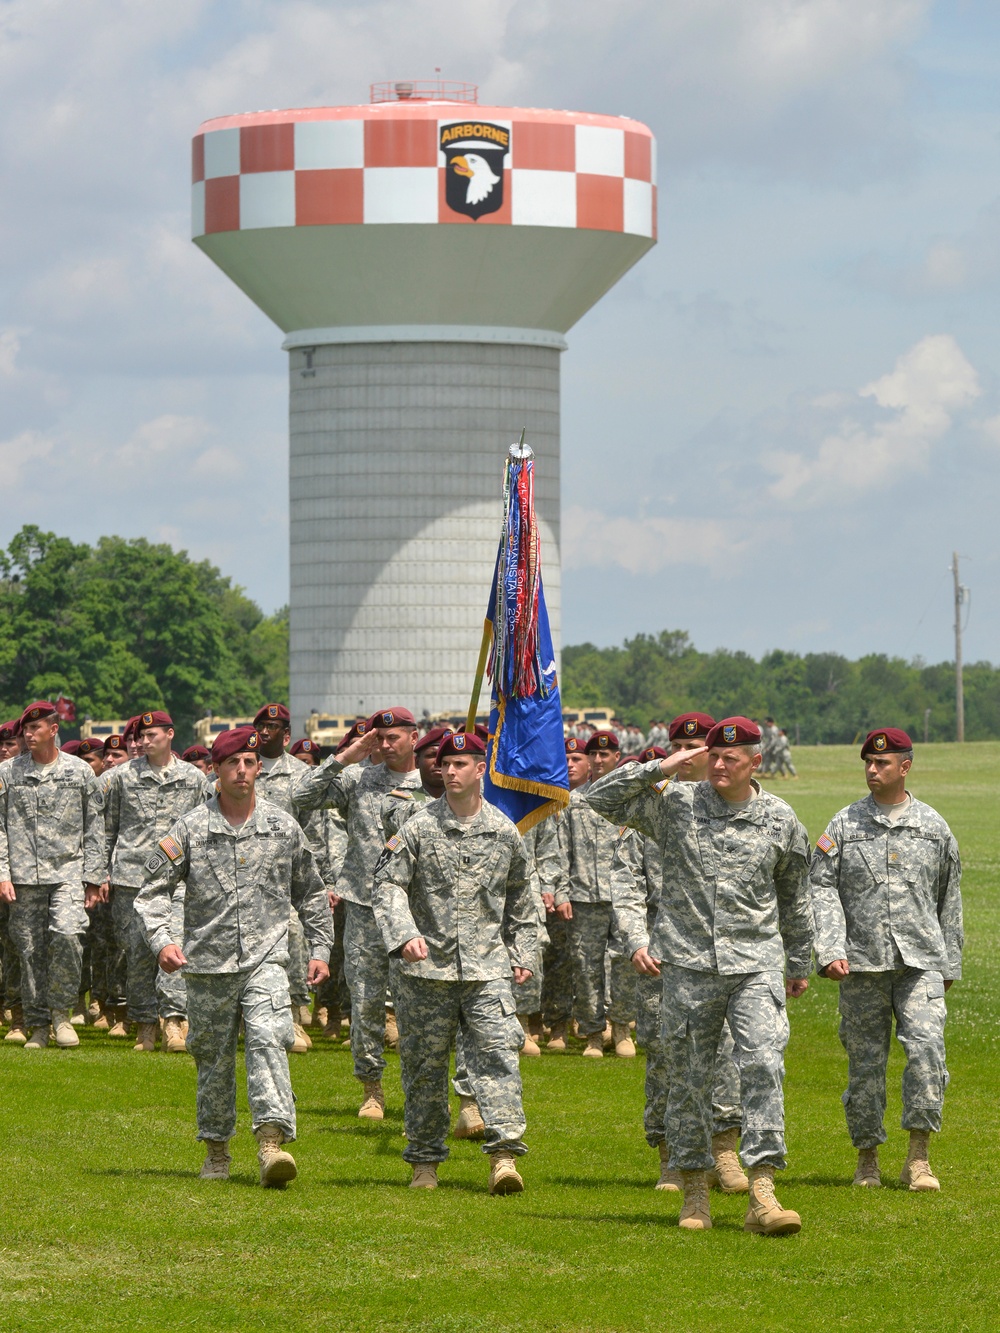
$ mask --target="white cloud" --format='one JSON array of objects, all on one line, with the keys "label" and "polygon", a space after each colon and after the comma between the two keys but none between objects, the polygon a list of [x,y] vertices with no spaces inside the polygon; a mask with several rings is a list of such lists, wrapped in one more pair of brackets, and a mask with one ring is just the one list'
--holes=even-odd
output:
[{"label": "white cloud", "polygon": [[835,430],[824,436],[814,454],[773,449],[762,456],[764,467],[778,478],[767,489],[773,500],[828,504],[832,499],[889,485],[898,478],[926,468],[933,447],[947,435],[955,414],[971,404],[981,393],[978,376],[951,335],[928,335],[897,359],[894,370],[859,390],[856,407],[868,398],[885,412],[871,425],[845,414]]},{"label": "white cloud", "polygon": [[7,440],[0,441],[0,486],[6,490],[14,486],[20,481],[22,472],[28,464],[51,457],[54,446],[53,440],[36,431],[27,430]]},{"label": "white cloud", "polygon": [[8,329],[0,332],[0,375],[11,377],[17,373],[16,360],[21,347],[20,336],[13,330]]},{"label": "white cloud", "polygon": [[744,522],[693,518],[607,516],[598,509],[572,506],[563,510],[561,533],[562,565],[566,570],[618,567],[632,574],[653,574],[671,566],[695,565],[720,573],[733,566],[749,549],[749,536]]}]

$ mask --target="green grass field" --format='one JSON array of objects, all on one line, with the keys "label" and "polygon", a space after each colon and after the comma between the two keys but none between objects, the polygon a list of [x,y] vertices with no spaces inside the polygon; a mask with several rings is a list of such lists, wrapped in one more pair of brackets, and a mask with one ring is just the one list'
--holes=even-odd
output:
[{"label": "green grass field", "polygon": [[[1000,1006],[997,743],[922,748],[910,787],[947,817],[964,851],[967,948],[965,979],[949,993],[948,1053],[952,1082],[932,1160],[942,1181],[941,1195],[915,1195],[896,1185],[870,1192],[849,1188],[854,1161],[839,1102],[847,1067],[836,1035],[835,986],[818,979],[792,1008],[785,1094],[790,1167],[779,1182],[779,1198],[804,1217],[799,1237],[772,1240],[742,1233],[743,1200],[713,1195],[714,1230],[700,1235],[677,1230],[678,1195],[653,1192],[657,1158],[641,1135],[642,1061],[590,1063],[575,1053],[523,1062],[529,1145],[525,1194],[498,1200],[486,1196],[487,1162],[476,1145],[456,1143],[436,1193],[411,1193],[404,1163],[398,1062],[390,1055],[387,1120],[380,1126],[357,1121],[358,1092],[346,1049],[325,1042],[292,1063],[299,1110],[298,1179],[283,1194],[257,1188],[255,1146],[245,1122],[234,1144],[234,1179],[227,1185],[196,1180],[203,1150],[194,1140],[194,1071],[187,1056],[137,1055],[87,1031],[80,1051],[27,1053],[0,1044],[5,1132],[0,1266],[0,1330],[258,1329],[615,1330],[996,1329],[1000,1324],[997,1252]],[[857,749],[797,749],[800,780],[772,785],[795,806],[815,839],[831,813],[864,791]],[[899,1123],[899,1052],[893,1058],[883,1175],[894,1183],[906,1149]]]}]

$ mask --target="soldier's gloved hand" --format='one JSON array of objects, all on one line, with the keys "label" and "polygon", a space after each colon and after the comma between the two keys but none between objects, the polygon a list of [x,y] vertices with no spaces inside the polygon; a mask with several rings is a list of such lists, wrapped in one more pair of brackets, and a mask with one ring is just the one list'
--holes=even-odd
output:
[{"label": "soldier's gloved hand", "polygon": [[158,955],[158,962],[161,969],[168,973],[173,973],[185,965],[187,961],[180,947],[174,944],[170,944],[162,949]]},{"label": "soldier's gloved hand", "polygon": [[404,961],[411,962],[421,961],[427,958],[428,952],[424,938],[417,936],[406,942],[401,951],[401,955]]},{"label": "soldier's gloved hand", "polygon": [[849,973],[849,965],[847,959],[838,959],[833,961],[821,970],[821,975],[832,980],[839,981],[845,978]]},{"label": "soldier's gloved hand", "polygon": [[799,998],[808,989],[808,979],[804,978],[786,978],[785,985],[786,998]]},{"label": "soldier's gloved hand", "polygon": [[16,901],[16,896],[13,883],[9,881],[2,881],[0,884],[0,900],[9,903]]},{"label": "soldier's gloved hand", "polygon": [[310,959],[307,968],[307,985],[312,988],[317,987],[329,978],[330,972],[328,964],[319,959]]},{"label": "soldier's gloved hand", "polygon": [[541,896],[547,914],[553,914],[556,910],[555,905],[554,894],[543,892]]},{"label": "soldier's gloved hand", "polygon": [[571,920],[573,916],[572,905],[569,901],[555,906],[555,914],[562,919],[567,921]]},{"label": "soldier's gloved hand", "polygon": [[523,985],[532,977],[532,972],[528,969],[515,966],[512,968],[515,984],[519,986]]},{"label": "soldier's gloved hand", "polygon": [[646,975],[656,977],[660,976],[659,960],[654,959],[649,953],[647,947],[640,947],[632,956],[632,964],[636,971],[642,975]]}]

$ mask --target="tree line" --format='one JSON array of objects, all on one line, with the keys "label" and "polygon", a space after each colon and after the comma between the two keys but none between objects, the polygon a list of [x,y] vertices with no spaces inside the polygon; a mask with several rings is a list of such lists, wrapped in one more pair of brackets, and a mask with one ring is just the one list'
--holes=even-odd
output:
[{"label": "tree line", "polygon": [[167,709],[174,720],[179,742],[190,743],[193,721],[209,712],[222,715],[247,715],[267,700],[288,698],[288,608],[266,617],[258,606],[207,561],[192,561],[187,553],[141,539],[101,538],[95,546],[71,541],[28,524],[0,552],[0,720],[18,715],[28,701],[64,697],[75,701],[77,725],[62,728],[65,737],[74,737],[83,718],[115,719],[150,709]]},{"label": "tree line", "polygon": [[[900,725],[916,740],[944,741],[954,741],[956,724],[954,663],[927,664],[873,653],[853,661],[834,653],[798,654],[776,649],[757,660],[745,653],[720,649],[707,653],[696,650],[686,632],[674,630],[627,639],[621,647],[599,648],[589,643],[565,647],[562,656],[561,695],[566,708],[611,705],[622,719],[646,729],[651,719],[669,719],[684,711],[703,710],[719,718],[737,713],[759,718],[772,715],[796,744],[847,744],[877,725]],[[1000,739],[1000,669],[985,661],[964,666],[966,739]]]}]

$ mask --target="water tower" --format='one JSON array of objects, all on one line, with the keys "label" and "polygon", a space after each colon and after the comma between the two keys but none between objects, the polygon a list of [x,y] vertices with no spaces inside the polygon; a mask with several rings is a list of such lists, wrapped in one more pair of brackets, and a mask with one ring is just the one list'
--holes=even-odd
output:
[{"label": "water tower", "polygon": [[559,358],[566,332],[656,241],[655,143],[649,129],[633,120],[593,114],[478,105],[475,86],[437,82],[375,85],[370,105],[257,112],[209,120],[193,139],[193,236],[196,244],[283,330],[290,363],[291,709],[296,730],[310,712],[351,713],[397,703],[433,713],[467,708],[498,537],[501,471],[506,448],[523,427],[536,456],[546,593],[555,642],[559,643]]}]

